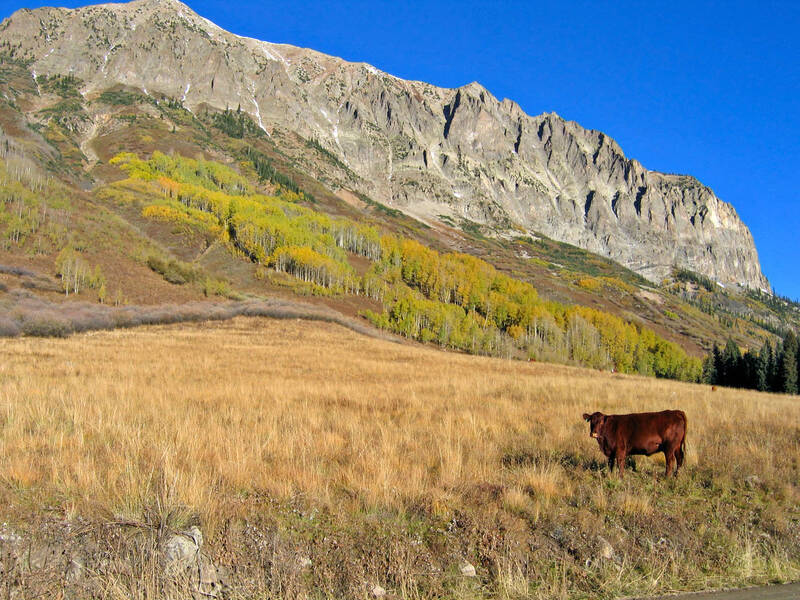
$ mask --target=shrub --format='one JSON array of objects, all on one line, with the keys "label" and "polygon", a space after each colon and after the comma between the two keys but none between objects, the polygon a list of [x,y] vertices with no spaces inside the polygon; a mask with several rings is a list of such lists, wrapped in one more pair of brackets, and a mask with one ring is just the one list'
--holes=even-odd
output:
[{"label": "shrub", "polygon": [[56,313],[50,312],[35,314],[28,314],[22,324],[22,333],[27,336],[36,337],[67,337],[72,331],[71,323]]},{"label": "shrub", "polygon": [[602,286],[602,282],[598,279],[592,277],[588,277],[579,279],[577,283],[579,287],[581,287],[590,291],[598,291]]},{"label": "shrub", "polygon": [[146,261],[147,266],[152,270],[162,275],[167,282],[180,285],[190,282],[196,281],[200,277],[200,273],[191,265],[174,259],[166,260],[152,254]]},{"label": "shrub", "polygon": [[16,337],[21,334],[21,330],[18,322],[15,321],[8,317],[0,317],[0,337]]},{"label": "shrub", "polygon": [[206,277],[203,282],[203,292],[206,297],[214,295],[224,297],[230,297],[232,293],[231,287],[227,281],[214,279]]}]

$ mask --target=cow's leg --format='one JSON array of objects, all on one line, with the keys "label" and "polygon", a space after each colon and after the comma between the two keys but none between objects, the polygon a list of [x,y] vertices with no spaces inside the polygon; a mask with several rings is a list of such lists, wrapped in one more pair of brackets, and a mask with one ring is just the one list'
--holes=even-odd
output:
[{"label": "cow's leg", "polygon": [[[678,468],[682,467],[684,460],[685,456],[684,451],[683,444],[681,444],[676,451],[677,467]],[[676,477],[677,475],[677,468],[676,470]]]},{"label": "cow's leg", "polygon": [[615,458],[614,454],[611,454],[608,458],[608,464],[609,472],[613,474],[613,470],[615,459]]},{"label": "cow's leg", "polygon": [[675,449],[670,446],[665,448],[664,452],[666,464],[666,468],[665,477],[669,477],[676,459],[675,454]]},{"label": "cow's leg", "polygon": [[684,460],[684,456],[682,447],[678,446],[674,453],[676,466],[675,467],[673,475],[677,478],[678,474],[678,471],[682,465]]},{"label": "cow's leg", "polygon": [[622,451],[617,451],[616,457],[617,465],[620,477],[621,478],[623,477],[626,458],[626,454],[624,450]]}]

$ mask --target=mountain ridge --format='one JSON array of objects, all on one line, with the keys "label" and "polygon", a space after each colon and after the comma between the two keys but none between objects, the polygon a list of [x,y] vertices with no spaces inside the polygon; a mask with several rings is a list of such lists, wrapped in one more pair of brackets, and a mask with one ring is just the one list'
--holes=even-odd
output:
[{"label": "mountain ridge", "polygon": [[[530,117],[512,99],[499,100],[476,81],[457,88],[441,88],[423,82],[402,80],[363,62],[350,62],[312,50],[236,36],[205,19],[177,0],[138,0],[128,4],[107,4],[74,9],[40,9],[16,12],[0,26],[5,48],[30,61],[32,77],[72,74],[81,80],[80,95],[87,97],[118,84],[175,98],[192,111],[237,108],[249,114],[267,135],[281,128],[311,139],[340,159],[353,174],[332,176],[333,185],[365,193],[428,224],[473,222],[499,237],[542,234],[608,257],[658,283],[676,267],[687,268],[721,282],[769,290],[751,235],[732,206],[718,199],[711,189],[690,176],[670,175],[645,169],[638,160],[627,158],[617,142],[601,131],[586,129],[551,112]],[[93,114],[86,128],[87,148],[102,127]]]}]

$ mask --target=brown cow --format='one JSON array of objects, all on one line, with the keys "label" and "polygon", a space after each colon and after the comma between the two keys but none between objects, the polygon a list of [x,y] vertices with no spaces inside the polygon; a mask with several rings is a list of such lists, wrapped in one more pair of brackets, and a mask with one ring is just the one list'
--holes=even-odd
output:
[{"label": "brown cow", "polygon": [[666,476],[669,476],[675,464],[675,477],[684,460],[684,449],[687,421],[685,413],[679,410],[666,410],[661,412],[639,413],[620,415],[605,415],[599,411],[590,415],[584,413],[583,418],[590,423],[590,436],[597,439],[600,449],[608,459],[609,468],[612,472],[615,459],[621,476],[623,475],[626,456],[643,455],[649,456],[657,452],[663,452],[666,460]]}]

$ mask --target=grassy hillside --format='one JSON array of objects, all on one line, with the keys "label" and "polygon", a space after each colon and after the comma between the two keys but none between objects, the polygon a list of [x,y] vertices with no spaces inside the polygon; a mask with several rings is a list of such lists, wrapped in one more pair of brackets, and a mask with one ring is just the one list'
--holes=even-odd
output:
[{"label": "grassy hillside", "polygon": [[[376,583],[398,598],[609,598],[800,578],[800,496],[798,464],[800,409],[797,398],[728,390],[558,366],[467,356],[366,338],[332,325],[249,319],[206,325],[167,326],[77,335],[65,340],[14,339],[0,346],[0,412],[4,421],[0,445],[0,515],[5,543],[0,553],[6,594],[12,586],[26,597],[62,591],[82,597],[184,597],[198,576],[187,576],[184,591],[174,589],[163,569],[165,541],[176,531],[198,526],[204,538],[203,554],[215,567],[226,598],[365,597]],[[663,480],[663,457],[637,458],[637,473],[629,469],[624,479],[607,475],[603,458],[580,415],[587,411],[621,412],[668,408],[684,409],[689,418],[687,463],[677,479]],[[55,549],[50,559],[24,563],[25,547],[37,557]],[[477,577],[461,575],[465,560],[475,567]]]},{"label": "grassy hillside", "polygon": [[[97,199],[134,209],[150,220],[167,222],[191,236],[222,244],[259,266],[256,277],[273,280],[272,272],[294,276],[296,290],[320,296],[341,295],[367,297],[380,304],[381,311],[364,311],[373,324],[408,337],[475,353],[551,360],[695,381],[700,376],[700,362],[687,356],[679,347],[660,338],[650,330],[596,309],[571,307],[540,299],[534,286],[499,272],[485,261],[463,253],[439,253],[414,241],[344,217],[334,218],[299,203],[305,198],[296,191],[280,188],[280,195],[268,196],[254,192],[252,184],[232,170],[215,162],[190,159],[155,152],[149,160],[141,160],[131,154],[120,154],[110,162],[119,165],[130,177],[99,189]],[[148,263],[167,277],[183,278],[176,268]],[[624,282],[608,277],[597,281],[625,288]]]},{"label": "grassy hillside", "polygon": [[[315,142],[278,129],[268,136],[243,112],[202,110],[193,115],[175,99],[120,87],[81,96],[76,78],[33,80],[23,64],[5,57],[0,70],[0,129],[0,154],[5,163],[25,162],[28,172],[3,178],[13,187],[28,186],[26,193],[6,193],[0,204],[0,266],[25,269],[47,284],[33,291],[60,302],[52,289],[71,279],[75,299],[121,305],[192,301],[204,298],[287,297],[299,294],[352,315],[371,315],[374,323],[412,337],[472,351],[689,377],[698,373],[698,362],[642,361],[636,347],[647,347],[646,355],[682,355],[699,358],[730,338],[743,349],[757,350],[800,324],[798,305],[762,295],[711,286],[684,272],[656,287],[612,261],[543,237],[502,238],[470,221],[423,224],[356,191],[366,185],[334,155]],[[315,223],[348,221],[348,228],[396,238],[417,241],[435,257],[476,256],[497,274],[534,286],[537,301],[556,322],[530,328],[531,317],[496,315],[491,303],[445,302],[443,288],[434,289],[405,270],[397,274],[384,264],[378,274],[374,259],[355,247],[320,252],[320,237],[295,236],[280,260],[272,260],[273,247],[247,235],[278,213],[255,215],[264,205],[251,206],[232,249],[227,216],[213,213],[208,202],[179,201],[178,190],[132,184],[138,175],[124,172],[112,157],[131,152],[146,160],[156,152],[206,161],[233,171],[246,195],[287,200],[295,216],[314,214]],[[31,283],[7,274],[0,274],[1,284],[12,290]],[[160,173],[175,185],[197,185],[179,174]],[[622,350],[613,350],[611,338],[625,338]],[[368,271],[377,286],[361,286]],[[337,281],[339,286],[319,285],[318,278]],[[45,194],[31,189],[46,181]],[[646,330],[648,339],[640,345],[637,338]],[[619,333],[633,327],[635,336]],[[450,258],[437,259],[440,269]]]}]

